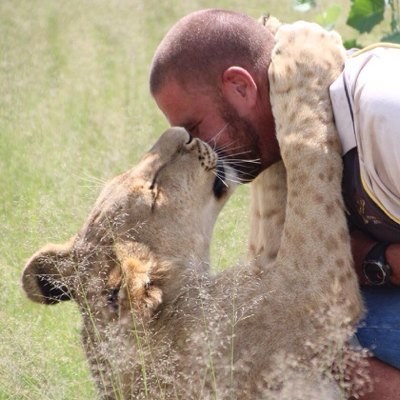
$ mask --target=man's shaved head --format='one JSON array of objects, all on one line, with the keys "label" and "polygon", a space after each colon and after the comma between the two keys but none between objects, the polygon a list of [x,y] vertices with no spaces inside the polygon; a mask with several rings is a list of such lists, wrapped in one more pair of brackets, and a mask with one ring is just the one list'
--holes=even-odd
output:
[{"label": "man's shaved head", "polygon": [[244,14],[218,9],[210,9],[192,13],[178,21],[167,34],[160,44],[154,56],[150,74],[150,90],[153,95],[157,94],[169,79],[174,79],[184,87],[188,83],[196,83],[209,86],[217,86],[224,70],[232,66],[239,66],[249,71],[256,78],[261,73],[266,80],[266,74],[274,41],[272,34],[254,19]]},{"label": "man's shaved head", "polygon": [[279,159],[279,148],[275,135],[275,127],[269,97],[268,69],[275,40],[271,31],[252,18],[244,14],[218,9],[209,9],[192,13],[178,21],[166,35],[157,49],[153,59],[150,76],[150,90],[158,106],[172,126],[183,126],[190,134],[211,144],[234,165],[241,179],[247,181],[253,178],[261,171]]}]

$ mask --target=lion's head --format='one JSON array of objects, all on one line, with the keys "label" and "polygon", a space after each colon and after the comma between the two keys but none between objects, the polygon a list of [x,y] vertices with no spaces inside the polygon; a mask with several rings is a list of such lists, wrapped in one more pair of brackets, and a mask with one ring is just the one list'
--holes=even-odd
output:
[{"label": "lion's head", "polygon": [[[151,271],[151,266],[147,265],[150,258],[168,262],[177,262],[199,268],[207,268],[209,260],[209,247],[213,226],[220,210],[233,190],[232,182],[224,178],[234,172],[219,161],[216,153],[204,142],[191,138],[183,128],[173,128],[166,131],[152,148],[143,157],[137,166],[112,180],[105,186],[81,231],[64,245],[47,245],[35,254],[27,263],[22,278],[23,287],[30,299],[43,304],[51,304],[72,298],[81,302],[80,291],[90,293],[92,289],[84,287],[99,277],[104,285],[119,282],[122,276],[141,275],[146,268]],[[153,283],[143,277],[144,288]],[[147,266],[140,265],[141,259],[145,260]]]},{"label": "lion's head", "polygon": [[209,246],[214,223],[219,212],[233,190],[233,185],[227,178],[234,173],[219,160],[217,155],[207,144],[190,136],[183,128],[173,128],[166,131],[150,151],[146,153],[137,166],[112,180],[105,186],[81,231],[67,243],[62,245],[49,244],[34,254],[25,267],[22,278],[23,288],[31,300],[44,304],[52,304],[71,299],[77,301],[84,319],[84,341],[86,349],[90,354],[88,341],[95,341],[96,333],[107,325],[129,321],[132,311],[141,321],[150,319],[161,308],[166,296],[175,290],[165,290],[166,286],[180,286],[174,275],[178,270],[193,269],[203,270],[209,266]]}]

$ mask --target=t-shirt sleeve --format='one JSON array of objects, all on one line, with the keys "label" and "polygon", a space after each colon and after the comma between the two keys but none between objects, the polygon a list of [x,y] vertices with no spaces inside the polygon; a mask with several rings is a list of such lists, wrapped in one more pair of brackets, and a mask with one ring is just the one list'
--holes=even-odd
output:
[{"label": "t-shirt sleeve", "polygon": [[353,78],[350,84],[350,88],[353,102],[354,126],[360,164],[360,168],[363,185],[376,203],[396,222],[400,222],[400,76],[400,49],[384,48],[379,48],[374,50],[373,54]]}]

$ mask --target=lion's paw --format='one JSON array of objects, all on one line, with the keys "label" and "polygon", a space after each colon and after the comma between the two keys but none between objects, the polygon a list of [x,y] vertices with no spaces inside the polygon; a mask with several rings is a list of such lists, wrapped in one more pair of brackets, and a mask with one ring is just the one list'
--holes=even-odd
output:
[{"label": "lion's paw", "polygon": [[314,23],[300,21],[292,24],[283,25],[276,33],[276,44],[273,50],[271,58],[271,64],[269,70],[269,77],[271,84],[271,88],[276,92],[286,92],[299,87],[306,87],[313,91],[321,89],[326,90],[339,74],[343,67],[346,54],[342,42],[341,37],[335,32],[328,32],[320,26]]}]

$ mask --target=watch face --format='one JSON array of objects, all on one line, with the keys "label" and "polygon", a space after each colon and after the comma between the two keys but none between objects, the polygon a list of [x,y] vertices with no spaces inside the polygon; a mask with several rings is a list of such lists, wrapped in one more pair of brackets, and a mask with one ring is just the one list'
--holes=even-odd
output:
[{"label": "watch face", "polygon": [[364,264],[364,274],[368,282],[373,285],[382,285],[388,283],[390,278],[390,268],[387,264],[383,264],[379,262],[371,261],[366,261]]}]

